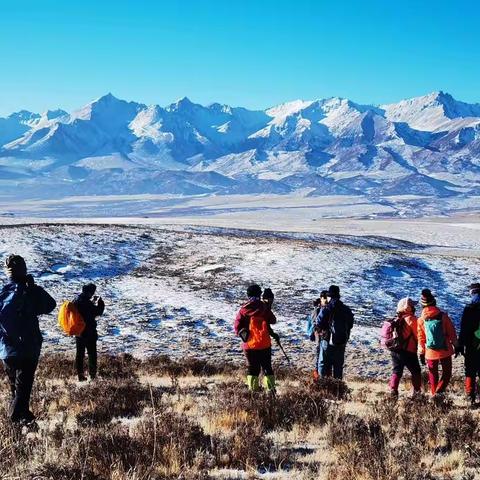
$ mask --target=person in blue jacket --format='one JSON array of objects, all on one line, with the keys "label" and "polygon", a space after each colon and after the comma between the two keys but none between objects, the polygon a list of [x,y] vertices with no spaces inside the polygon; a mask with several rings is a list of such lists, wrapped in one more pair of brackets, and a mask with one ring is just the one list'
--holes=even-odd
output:
[{"label": "person in blue jacket", "polygon": [[351,309],[340,300],[340,291],[339,287],[335,285],[331,285],[327,293],[327,305],[321,308],[316,319],[316,330],[319,336],[319,346],[318,365],[317,369],[321,377],[331,376],[333,370],[333,377],[337,379],[343,379],[343,373],[345,352],[345,348],[350,336],[351,329],[353,328],[354,318]]},{"label": "person in blue jacket", "polygon": [[38,319],[39,315],[51,313],[56,308],[56,302],[43,288],[35,284],[33,277],[27,274],[27,268],[24,259],[17,255],[10,255],[6,260],[4,266],[8,281],[0,291],[0,358],[3,362],[9,381],[11,392],[11,402],[9,410],[9,415],[12,422],[28,424],[36,420],[29,406],[32,387],[43,341]]}]

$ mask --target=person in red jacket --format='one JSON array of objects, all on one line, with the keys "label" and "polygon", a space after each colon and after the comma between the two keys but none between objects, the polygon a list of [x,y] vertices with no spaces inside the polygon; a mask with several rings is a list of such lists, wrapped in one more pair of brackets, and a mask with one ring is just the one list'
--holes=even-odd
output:
[{"label": "person in red jacket", "polygon": [[242,339],[242,347],[244,351],[247,362],[247,383],[249,390],[254,391],[259,389],[259,376],[262,369],[264,374],[263,384],[267,391],[275,391],[275,379],[272,366],[271,331],[270,325],[276,324],[276,318],[271,309],[271,303],[265,302],[261,300],[262,290],[259,285],[250,285],[247,290],[248,301],[242,306],[237,314],[234,325],[235,334]]},{"label": "person in red jacket", "polygon": [[[429,372],[429,381],[432,395],[435,395],[444,393],[450,381],[452,373],[452,355],[454,354],[457,341],[457,335],[453,324],[447,313],[440,310],[436,305],[436,300],[432,293],[429,289],[423,289],[421,296],[421,304],[423,308],[422,313],[418,320],[418,352],[423,366],[426,362]],[[440,364],[442,368],[442,374],[439,378],[439,368]]]}]

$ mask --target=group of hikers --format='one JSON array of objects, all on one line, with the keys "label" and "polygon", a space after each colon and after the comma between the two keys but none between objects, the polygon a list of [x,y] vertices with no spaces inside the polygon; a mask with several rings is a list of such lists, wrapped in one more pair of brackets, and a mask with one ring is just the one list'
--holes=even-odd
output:
[{"label": "group of hikers", "polygon": [[[429,289],[422,289],[419,302],[407,296],[401,299],[397,305],[395,317],[384,322],[381,331],[381,345],[391,354],[392,370],[389,385],[391,397],[398,398],[400,382],[406,367],[410,371],[413,387],[412,396],[420,395],[422,385],[421,364],[428,367],[428,377],[432,397],[439,398],[444,394],[452,376],[452,356],[464,355],[465,373],[465,391],[470,405],[475,406],[477,391],[476,380],[480,375],[480,282],[469,285],[471,300],[464,308],[458,337],[453,323],[448,314],[437,306],[436,298]],[[313,312],[308,318],[307,335],[315,344],[315,367],[313,371],[314,381],[328,376],[342,381],[346,347],[355,321],[350,308],[341,301],[339,286],[331,285],[328,290],[321,291],[319,298],[315,300]],[[236,317],[234,327],[236,333],[241,339],[247,363],[247,384],[250,391],[259,390],[259,373],[263,370],[263,383],[267,391],[275,392],[275,379],[272,367],[272,348],[271,337],[278,341],[278,336],[270,327],[276,323],[276,318],[272,310],[273,294],[269,288],[263,292],[259,285],[251,285],[247,290],[248,301],[241,308]],[[418,319],[414,312],[420,302],[422,310]]]},{"label": "group of hikers", "polygon": [[[56,301],[41,287],[36,284],[32,275],[28,274],[25,260],[20,255],[9,255],[5,261],[4,268],[8,281],[0,291],[0,358],[3,362],[10,386],[11,400],[9,407],[9,416],[12,422],[26,425],[34,423],[35,417],[30,410],[30,398],[43,341],[37,316],[51,313],[56,307]],[[83,327],[76,338],[76,358],[75,365],[79,381],[85,381],[84,368],[85,351],[88,353],[88,367],[90,378],[94,379],[97,372],[97,328],[96,317],[103,314],[105,305],[101,297],[95,297],[96,286],[92,283],[83,286],[81,293],[71,302],[82,319]]]},{"label": "group of hikers", "polygon": [[[477,391],[476,379],[480,374],[480,283],[474,283],[469,286],[472,301],[464,308],[458,339],[455,327],[447,313],[437,306],[435,297],[429,289],[423,289],[420,296],[421,313],[418,319],[414,312],[418,302],[409,297],[402,298],[398,303],[395,317],[384,322],[381,332],[381,345],[391,353],[392,369],[389,387],[392,396],[397,397],[400,382],[406,367],[412,376],[413,396],[421,392],[421,364],[428,366],[428,377],[432,395],[437,397],[445,392],[452,376],[452,356],[464,355],[465,365],[465,390],[471,405],[475,404]],[[42,337],[37,316],[50,313],[56,308],[56,301],[41,287],[36,284],[32,275],[28,274],[25,261],[20,255],[10,255],[5,259],[4,270],[9,280],[0,291],[0,357],[9,380],[11,395],[9,415],[13,423],[29,424],[36,420],[30,409],[30,397],[42,346]],[[257,284],[247,287],[247,301],[239,310],[234,323],[235,333],[241,340],[247,364],[247,384],[250,391],[260,390],[260,375],[263,370],[263,386],[267,391],[275,393],[275,378],[272,366],[272,337],[281,348],[279,335],[271,328],[277,321],[273,312],[274,294],[270,288],[263,289]],[[314,381],[326,376],[342,380],[345,358],[345,351],[354,323],[354,317],[350,308],[342,302],[339,287],[332,284],[328,290],[321,291],[308,322],[307,335],[315,344],[315,367],[313,373]],[[87,379],[84,374],[84,356],[88,353],[88,370],[90,378],[95,379],[97,372],[97,317],[104,313],[105,304],[101,297],[95,296],[96,286],[91,283],[82,286],[82,292],[71,302],[64,302],[59,312],[59,322],[66,332],[76,337],[76,357],[75,364],[78,380],[82,382]]]}]

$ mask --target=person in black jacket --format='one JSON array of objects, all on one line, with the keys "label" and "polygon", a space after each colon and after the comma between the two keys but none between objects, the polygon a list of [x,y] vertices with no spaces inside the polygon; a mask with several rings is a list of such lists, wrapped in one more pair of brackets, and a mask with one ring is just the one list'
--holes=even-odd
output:
[{"label": "person in black jacket", "polygon": [[465,365],[465,392],[472,405],[475,405],[476,397],[476,379],[480,374],[480,283],[474,283],[469,286],[471,297],[471,302],[465,308],[461,320],[461,325],[456,353],[464,355]]},{"label": "person in black jacket", "polygon": [[343,379],[343,373],[345,352],[345,348],[350,336],[351,329],[353,329],[354,317],[349,307],[344,304],[340,299],[340,291],[339,287],[335,285],[331,285],[327,293],[327,298],[328,302],[326,306],[321,308],[316,319],[316,330],[320,337],[319,348],[318,365],[317,369],[321,377],[331,376],[333,369],[333,376],[337,379]]},{"label": "person in black jacket", "polygon": [[82,293],[73,301],[85,323],[85,329],[80,336],[76,337],[76,368],[79,381],[85,381],[84,370],[84,364],[85,350],[88,354],[88,366],[90,378],[93,379],[96,377],[97,369],[97,340],[98,338],[96,316],[97,317],[103,314],[105,307],[104,300],[100,297],[95,297],[96,287],[93,283],[82,286]]},{"label": "person in black jacket", "polygon": [[3,362],[9,381],[11,393],[11,402],[9,410],[11,422],[29,424],[34,422],[35,417],[30,410],[30,398],[43,340],[39,326],[38,315],[51,313],[56,308],[56,301],[41,287],[36,285],[32,275],[28,275],[25,261],[21,256],[11,255],[5,261],[4,268],[9,281],[0,291],[0,358]]}]

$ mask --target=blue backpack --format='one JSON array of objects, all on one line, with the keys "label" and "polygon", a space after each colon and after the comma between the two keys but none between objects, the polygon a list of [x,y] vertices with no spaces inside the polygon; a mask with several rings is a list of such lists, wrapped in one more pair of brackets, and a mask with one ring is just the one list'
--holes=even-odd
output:
[{"label": "blue backpack", "polygon": [[444,332],[443,325],[443,312],[439,312],[441,313],[432,318],[425,318],[424,322],[426,337],[426,344],[427,348],[434,350],[443,350],[447,349],[447,345]]},{"label": "blue backpack", "polygon": [[11,284],[4,287],[0,293],[0,337],[6,340],[10,343],[16,344],[21,342],[23,334],[24,320],[23,321],[24,311],[24,289],[17,284]]}]

